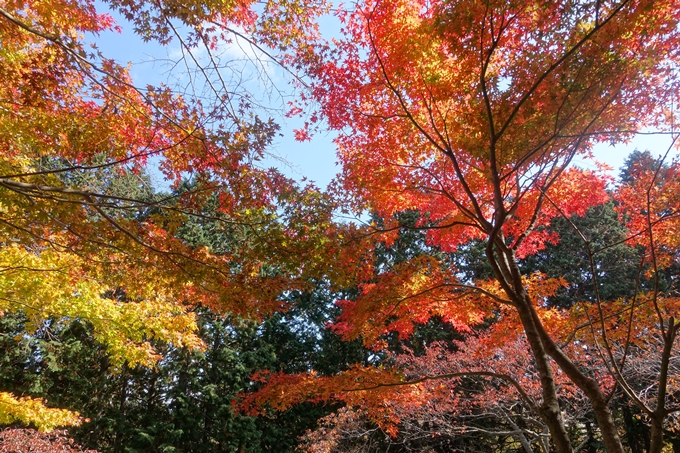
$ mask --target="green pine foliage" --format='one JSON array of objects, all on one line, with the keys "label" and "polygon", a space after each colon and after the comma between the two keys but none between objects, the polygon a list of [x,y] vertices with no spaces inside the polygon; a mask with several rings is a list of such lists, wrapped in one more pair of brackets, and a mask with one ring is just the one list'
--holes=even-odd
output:
[{"label": "green pine foliage", "polygon": [[563,277],[569,285],[559,290],[557,294],[548,301],[550,305],[561,308],[568,308],[578,302],[595,302],[594,282],[596,281],[600,300],[613,300],[633,294],[635,290],[637,277],[639,273],[640,251],[624,243],[627,231],[618,218],[612,201],[605,204],[591,207],[583,217],[575,216],[569,219],[557,218],[552,222],[550,229],[558,234],[558,242],[527,258],[523,262],[524,270],[528,273],[539,271],[552,278]]}]

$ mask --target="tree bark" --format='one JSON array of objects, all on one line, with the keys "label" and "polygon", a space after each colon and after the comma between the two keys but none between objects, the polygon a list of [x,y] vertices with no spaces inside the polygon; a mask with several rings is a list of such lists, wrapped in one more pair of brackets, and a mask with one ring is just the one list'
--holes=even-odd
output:
[{"label": "tree bark", "polygon": [[663,419],[656,416],[651,416],[651,429],[650,444],[649,453],[661,453],[663,446]]},{"label": "tree bark", "polygon": [[537,313],[532,310],[534,318],[537,319],[537,324],[541,337],[544,342],[547,352],[572,382],[583,391],[590,402],[605,445],[607,453],[624,453],[624,449],[605,396],[600,389],[597,381],[585,375],[555,343],[540,323]]},{"label": "tree bark", "polygon": [[659,386],[655,411],[651,416],[651,433],[649,453],[661,453],[663,446],[663,422],[667,414],[665,407],[670,359],[677,330],[674,317],[670,317],[666,333],[663,335],[664,343],[664,347],[661,358],[661,364],[658,382]]},{"label": "tree bark", "polygon": [[623,446],[606,399],[597,382],[583,373],[555,343],[545,330],[528,294],[522,283],[521,274],[513,252],[500,241],[494,244],[499,255],[494,254],[494,247],[487,247],[487,257],[501,285],[510,299],[515,303],[517,310],[534,357],[541,381],[543,401],[540,415],[548,426],[553,441],[558,453],[572,452],[572,446],[560,410],[556,388],[549,361],[551,357],[573,383],[582,390],[590,402],[606,448],[607,453],[624,453]]},{"label": "tree bark", "polygon": [[558,453],[573,453],[573,448],[565,426],[558,400],[556,386],[550,364],[550,358],[546,352],[536,324],[536,320],[532,315],[531,300],[521,281],[521,273],[514,258],[514,253],[506,248],[502,249],[499,254],[503,261],[499,263],[492,247],[487,247],[487,256],[498,279],[508,296],[515,304],[534,358],[541,382],[543,402],[539,408],[539,415],[547,426],[552,440]]},{"label": "tree bark", "polygon": [[620,400],[621,409],[623,416],[627,441],[632,453],[644,453],[648,451],[650,444],[649,433],[645,424],[634,418],[631,409],[631,404],[625,393],[623,393]]}]

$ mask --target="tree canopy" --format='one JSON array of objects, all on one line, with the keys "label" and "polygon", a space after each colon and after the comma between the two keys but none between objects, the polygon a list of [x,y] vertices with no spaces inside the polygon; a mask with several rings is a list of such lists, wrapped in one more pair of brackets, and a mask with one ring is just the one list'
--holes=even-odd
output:
[{"label": "tree canopy", "polygon": [[[0,423],[44,429],[83,424],[72,432],[89,446],[109,450],[273,451],[295,447],[282,439],[299,435],[323,416],[319,430],[305,437],[308,451],[341,451],[345,448],[459,448],[474,437],[475,448],[488,448],[484,435],[502,443],[501,449],[550,452],[645,450],[658,453],[675,438],[678,386],[677,366],[680,163],[675,151],[680,5],[676,0],[519,1],[363,0],[346,7],[309,0],[168,2],[51,0],[6,2],[0,8],[0,196],[0,309],[4,355],[0,379]],[[280,67],[293,87],[294,101],[281,96],[278,113],[303,119],[295,137],[304,141],[325,128],[334,132],[341,172],[327,190],[290,179],[262,163],[277,135],[276,109],[262,104],[248,78],[257,73],[275,91],[267,65]],[[119,14],[141,39],[171,50],[167,82],[150,84],[97,49],[98,34],[118,28],[109,12]],[[591,158],[595,145],[622,143],[641,133],[669,136],[669,149],[633,152],[617,180]],[[220,49],[239,39],[258,51],[248,71]],[[330,13],[343,25],[338,36],[326,37],[318,24]],[[372,447],[355,434],[364,429],[384,436]],[[92,389],[97,398],[66,389],[67,381]],[[165,188],[153,184],[154,174],[165,179]]]}]

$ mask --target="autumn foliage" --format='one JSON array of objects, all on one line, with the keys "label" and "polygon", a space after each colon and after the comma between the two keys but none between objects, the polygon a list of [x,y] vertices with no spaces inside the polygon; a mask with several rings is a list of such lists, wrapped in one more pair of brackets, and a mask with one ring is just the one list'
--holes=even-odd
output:
[{"label": "autumn foliage", "polygon": [[73,439],[70,439],[65,431],[56,430],[49,433],[43,433],[28,429],[6,429],[0,432],[0,452],[4,453],[27,452],[60,453],[96,453],[95,450],[84,449],[74,443]]},{"label": "autumn foliage", "polygon": [[[274,170],[263,169],[252,164],[260,159],[278,127],[269,119],[260,119],[251,107],[248,92],[232,93],[230,86],[207,77],[221,64],[217,55],[197,71],[206,77],[191,82],[213,88],[211,103],[189,91],[165,84],[140,88],[127,67],[105,57],[88,42],[96,35],[118,29],[110,14],[98,12],[94,1],[56,1],[40,2],[5,2],[0,8],[0,77],[4,82],[0,88],[0,245],[0,313],[20,311],[29,317],[28,329],[37,329],[48,320],[86,319],[93,326],[95,339],[107,347],[114,367],[152,365],[160,358],[153,341],[196,349],[204,347],[197,335],[193,308],[198,304],[258,318],[281,308],[277,297],[282,291],[307,287],[301,276],[327,268],[312,263],[301,269],[297,259],[302,255],[318,255],[322,247],[333,247],[320,237],[338,228],[330,224],[330,203],[314,186],[300,187]],[[178,41],[187,56],[193,52],[216,50],[217,43],[233,38],[236,29],[253,36],[256,28],[272,39],[285,31],[291,41],[306,27],[292,18],[272,23],[272,18],[301,5],[272,4],[256,13],[251,2],[217,3],[195,7],[180,3],[112,2],[109,7],[130,19],[143,39],[165,44]],[[44,429],[75,422],[75,415],[35,408],[41,402],[2,394],[5,399],[23,407],[22,411],[0,409],[2,420],[32,422]],[[202,243],[199,247],[180,237],[187,222],[195,218],[217,222],[222,236],[232,239],[215,250]],[[152,157],[171,193],[156,194],[144,169]],[[306,14],[312,15],[324,7],[310,5]],[[241,100],[226,102],[227,93]]]},{"label": "autumn foliage", "polygon": [[[495,369],[486,360],[505,361],[518,356],[508,349],[518,340],[531,352],[526,362],[533,375],[518,377],[507,371],[489,371],[523,399],[545,426],[558,452],[572,452],[574,425],[567,417],[564,392],[578,393],[591,407],[607,452],[624,451],[608,403],[617,385],[657,424],[652,433],[651,451],[661,451],[661,426],[670,409],[663,409],[667,363],[675,335],[674,294],[664,294],[657,281],[662,269],[675,261],[675,161],[634,171],[633,183],[620,185],[615,192],[621,217],[628,223],[630,244],[644,246],[648,252],[640,267],[640,280],[650,279],[658,283],[616,301],[603,301],[598,294],[597,268],[589,268],[595,293],[595,301],[572,300],[569,311],[550,308],[548,298],[565,282],[525,273],[522,260],[561,240],[549,227],[554,219],[585,215],[588,208],[609,201],[608,180],[600,170],[583,170],[571,165],[575,157],[587,156],[597,142],[621,142],[648,127],[662,134],[674,130],[673,107],[677,90],[678,4],[640,1],[590,2],[413,2],[379,0],[360,3],[352,11],[340,15],[344,33],[308,64],[313,78],[313,96],[331,128],[340,132],[336,142],[343,170],[339,184],[354,196],[355,204],[388,220],[407,210],[421,213],[414,227],[426,231],[429,245],[445,253],[464,252],[480,242],[491,273],[488,279],[464,279],[465,271],[443,258],[416,257],[388,266],[378,266],[362,285],[357,299],[341,303],[343,311],[334,328],[348,339],[360,337],[377,353],[387,347],[384,337],[393,332],[406,339],[417,325],[439,317],[468,338],[460,350],[435,355],[443,366],[449,353],[474,358],[474,362],[428,374],[427,355],[418,359],[414,374],[393,366],[385,369],[384,385],[367,384],[349,375],[319,379],[320,395],[331,393],[353,405],[352,391],[385,392],[383,409],[376,411],[374,402],[363,404],[380,424],[385,410],[395,401],[403,401],[403,408],[416,408],[425,382],[474,375],[481,369]],[[626,374],[627,360],[649,353],[661,362],[657,403],[647,406]],[[375,231],[388,248],[394,241],[400,225],[390,222]],[[280,378],[264,390],[274,402],[283,383]],[[580,232],[591,263],[599,250],[589,249],[588,232]],[[651,328],[666,347],[666,357],[650,340]],[[307,385],[292,380],[288,391],[308,393]],[[393,394],[400,381],[404,387],[396,392],[414,395],[408,403]],[[478,330],[485,322],[493,324],[489,332]],[[455,393],[456,382],[448,381],[447,390]],[[645,341],[636,343],[637,328]],[[347,380],[357,383],[348,389]]]},{"label": "autumn foliage", "polygon": [[[680,4],[677,0],[517,1],[367,0],[333,10],[342,25],[341,35],[327,41],[320,33],[317,17],[332,11],[326,3],[300,0],[259,4],[250,1],[158,2],[111,0],[105,4],[130,22],[141,39],[179,48],[179,83],[141,86],[129,69],[88,46],[89,40],[118,26],[94,1],[7,1],[0,6],[0,81],[0,172],[0,312],[21,312],[27,317],[27,336],[48,322],[87,321],[115,371],[159,363],[161,344],[193,351],[207,348],[196,334],[196,307],[259,321],[292,308],[291,296],[326,285],[345,294],[333,303],[339,314],[323,330],[362,347],[364,361],[325,370],[256,372],[235,407],[252,414],[333,400],[345,407],[322,425],[334,443],[321,445],[311,433],[310,451],[331,451],[344,441],[336,426],[376,427],[389,436],[509,435],[524,448],[567,453],[600,440],[608,452],[624,452],[611,398],[627,398],[650,426],[650,452],[660,453],[679,408],[675,341],[679,328],[677,274],[679,244],[680,165],[675,157]],[[287,116],[307,116],[295,135],[302,142],[324,123],[334,132],[342,172],[326,193],[259,165],[279,130],[248,90],[246,72],[234,69],[219,48],[239,38],[284,69],[299,92]],[[590,155],[598,143],[620,144],[641,133],[666,135],[673,141],[663,157],[632,162],[627,177],[616,181]],[[592,289],[572,292],[567,278],[532,268],[531,260],[563,240],[554,227],[565,221],[582,243],[581,273]],[[80,421],[76,413],[45,407],[40,399],[0,393],[0,423],[31,423],[44,430]],[[638,259],[632,291],[603,297],[598,257],[611,248],[626,245]],[[594,245],[596,233],[578,228],[576,220],[603,206],[612,206],[626,234],[614,244]],[[407,233],[423,232],[418,251],[396,253]],[[450,333],[446,341],[409,342],[431,327]],[[147,173],[152,166],[167,184],[167,194],[155,190]],[[337,212],[372,218],[367,224],[337,221]],[[560,304],[552,303],[559,294],[577,294]]]}]

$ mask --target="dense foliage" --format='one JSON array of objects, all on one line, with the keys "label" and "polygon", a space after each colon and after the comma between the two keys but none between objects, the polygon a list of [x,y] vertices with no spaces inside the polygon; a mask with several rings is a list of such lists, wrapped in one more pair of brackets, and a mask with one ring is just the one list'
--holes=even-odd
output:
[{"label": "dense foliage", "polygon": [[[661,452],[679,446],[680,372],[676,344],[680,326],[680,162],[675,153],[680,7],[678,0],[361,0],[348,7],[314,0],[250,1],[9,0],[0,4],[0,370],[1,448],[111,451],[282,452],[300,447],[312,452],[387,451]],[[326,191],[288,178],[263,163],[280,130],[273,117],[284,112],[305,122],[294,134],[299,141],[325,127],[334,132],[341,172]],[[135,70],[100,53],[97,42],[120,25],[167,54],[165,78],[135,79]],[[618,144],[640,134],[668,137],[668,149],[633,152],[616,180],[589,155],[598,143]],[[329,38],[318,25],[332,12],[342,29]],[[70,434],[46,432],[70,425]]]}]

